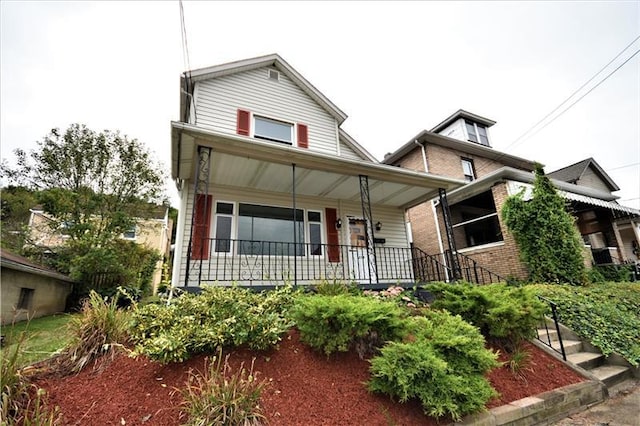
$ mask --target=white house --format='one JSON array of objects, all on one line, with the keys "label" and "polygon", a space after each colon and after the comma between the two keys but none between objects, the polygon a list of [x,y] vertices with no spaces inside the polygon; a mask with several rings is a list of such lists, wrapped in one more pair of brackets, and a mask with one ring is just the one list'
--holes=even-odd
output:
[{"label": "white house", "polygon": [[233,283],[256,287],[277,285],[282,283],[309,284],[324,280],[353,280],[366,287],[413,282],[418,278],[417,262],[425,262],[423,254],[411,249],[411,235],[405,223],[405,210],[461,186],[464,180],[404,169],[380,163],[340,128],[347,116],[277,54],[265,56],[186,72],[181,79],[180,121],[172,122],[172,176],[178,186],[180,201],[172,285],[192,289],[204,284],[229,285]]}]

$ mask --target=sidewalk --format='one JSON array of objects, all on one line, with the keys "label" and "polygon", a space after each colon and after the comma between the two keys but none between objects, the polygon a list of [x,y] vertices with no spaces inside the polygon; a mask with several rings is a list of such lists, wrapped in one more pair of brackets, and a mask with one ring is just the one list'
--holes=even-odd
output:
[{"label": "sidewalk", "polygon": [[585,411],[570,416],[554,424],[557,426],[640,426],[640,380],[628,381],[620,385],[617,390],[615,386],[610,391],[612,396],[604,402],[593,407]]}]

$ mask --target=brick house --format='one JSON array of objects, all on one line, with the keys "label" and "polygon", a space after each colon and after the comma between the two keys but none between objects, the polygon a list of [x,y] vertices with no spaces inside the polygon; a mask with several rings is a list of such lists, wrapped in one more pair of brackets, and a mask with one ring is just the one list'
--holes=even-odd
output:
[{"label": "brick house", "polygon": [[[523,188],[530,189],[533,181],[534,162],[492,149],[489,128],[494,125],[494,121],[460,109],[429,131],[423,131],[396,151],[385,156],[384,163],[436,175],[464,179],[467,183],[462,187],[448,193],[444,207],[441,200],[432,200],[406,210],[406,219],[410,226],[413,245],[430,254],[441,254],[442,261],[457,269],[463,278],[473,280],[478,268],[483,267],[503,277],[527,278],[527,270],[520,260],[517,245],[501,219],[500,212],[506,198],[519,192]],[[616,204],[617,197],[611,192],[619,189],[592,158],[549,174],[552,181],[569,203],[571,212],[577,216],[577,226],[585,240],[585,262],[592,263],[591,248],[598,263],[620,263],[633,260],[627,254],[622,234],[628,239],[627,245],[636,247],[640,241],[637,222],[640,211]],[[618,224],[624,228],[620,234]]]}]

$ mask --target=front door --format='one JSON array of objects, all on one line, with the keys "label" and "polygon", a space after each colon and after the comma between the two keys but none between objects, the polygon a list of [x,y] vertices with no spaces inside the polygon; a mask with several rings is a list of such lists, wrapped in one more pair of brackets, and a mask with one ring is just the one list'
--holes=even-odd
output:
[{"label": "front door", "polygon": [[367,246],[366,221],[362,219],[349,218],[349,239],[350,243],[349,256],[349,264],[352,277],[359,283],[370,283],[370,272]]}]

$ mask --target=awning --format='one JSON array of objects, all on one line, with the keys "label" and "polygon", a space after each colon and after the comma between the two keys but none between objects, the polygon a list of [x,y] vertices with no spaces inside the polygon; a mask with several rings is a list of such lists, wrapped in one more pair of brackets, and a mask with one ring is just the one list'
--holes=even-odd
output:
[{"label": "awning", "polygon": [[636,216],[640,216],[640,211],[630,207],[624,206],[612,201],[607,201],[587,196],[564,191],[558,191],[560,195],[564,198],[571,200],[595,206],[609,209],[616,212],[620,212],[624,213],[628,215]]}]

